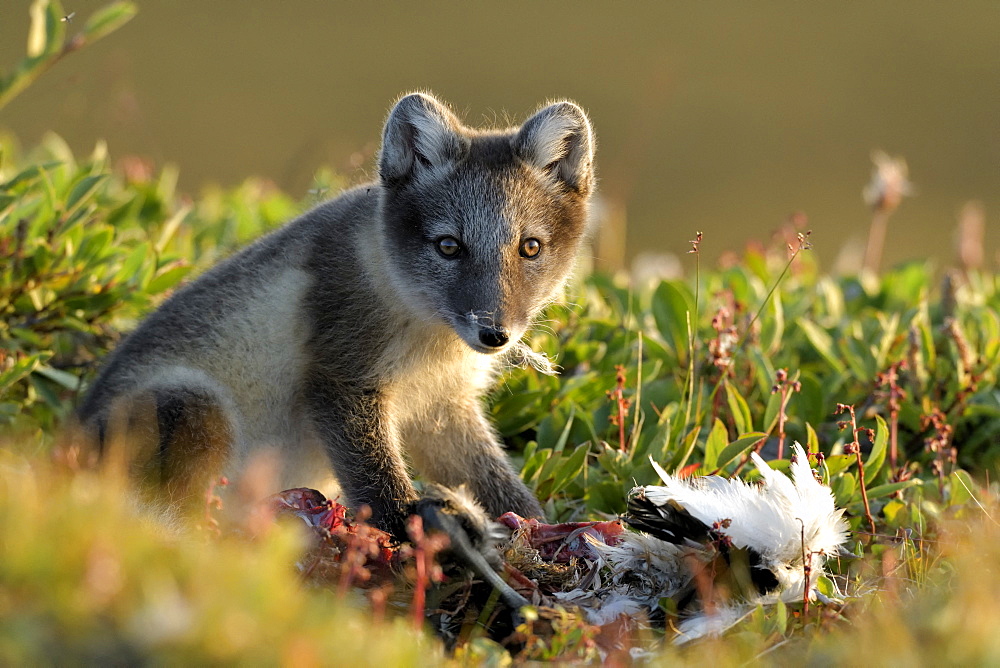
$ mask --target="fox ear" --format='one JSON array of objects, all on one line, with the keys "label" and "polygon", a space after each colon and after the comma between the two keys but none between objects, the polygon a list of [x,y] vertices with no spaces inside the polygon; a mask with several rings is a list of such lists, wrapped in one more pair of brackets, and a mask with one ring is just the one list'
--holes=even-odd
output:
[{"label": "fox ear", "polygon": [[590,123],[584,111],[576,104],[566,101],[553,104],[542,109],[524,123],[514,140],[515,149],[524,160],[546,170],[556,179],[582,194],[589,194],[593,184],[593,165],[594,139]]},{"label": "fox ear", "polygon": [[400,99],[390,113],[384,128],[379,164],[379,173],[384,184],[406,180],[421,170],[438,168],[459,157],[466,141],[457,131],[461,124],[448,108],[429,95],[415,92]]}]

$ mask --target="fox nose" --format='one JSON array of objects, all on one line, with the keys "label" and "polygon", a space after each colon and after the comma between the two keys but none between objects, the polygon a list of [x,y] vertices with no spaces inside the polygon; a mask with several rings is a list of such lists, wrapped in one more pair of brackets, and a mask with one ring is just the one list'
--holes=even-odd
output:
[{"label": "fox nose", "polygon": [[509,340],[509,333],[505,328],[499,327],[485,327],[479,330],[479,340],[483,345],[494,348],[499,348],[507,344]]}]

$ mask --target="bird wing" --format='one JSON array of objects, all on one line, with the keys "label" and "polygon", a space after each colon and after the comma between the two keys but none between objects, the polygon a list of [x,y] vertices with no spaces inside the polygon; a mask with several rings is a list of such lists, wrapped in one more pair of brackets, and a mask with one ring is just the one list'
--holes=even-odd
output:
[{"label": "bird wing", "polygon": [[755,452],[751,455],[761,475],[762,485],[750,485],[738,478],[730,479],[713,476],[684,480],[660,470],[663,485],[635,488],[630,495],[630,525],[676,544],[685,539],[704,540],[713,530],[728,537],[736,547],[754,550],[769,560],[788,562],[801,557],[803,529],[805,524],[805,551],[832,554],[846,537],[846,526],[841,517],[844,511],[836,509],[831,491],[814,478],[803,449],[797,442],[793,447],[795,462],[792,466],[793,480],[772,469]]}]

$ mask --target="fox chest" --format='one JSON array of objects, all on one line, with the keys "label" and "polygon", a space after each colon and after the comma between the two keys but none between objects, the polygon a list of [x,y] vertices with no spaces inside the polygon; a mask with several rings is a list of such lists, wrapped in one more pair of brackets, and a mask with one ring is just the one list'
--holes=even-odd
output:
[{"label": "fox chest", "polygon": [[482,397],[491,385],[495,376],[494,358],[472,351],[459,342],[444,341],[417,347],[398,357],[387,386],[386,398],[389,417],[400,427],[420,426],[420,431],[437,432],[455,417],[455,406],[478,405]]}]

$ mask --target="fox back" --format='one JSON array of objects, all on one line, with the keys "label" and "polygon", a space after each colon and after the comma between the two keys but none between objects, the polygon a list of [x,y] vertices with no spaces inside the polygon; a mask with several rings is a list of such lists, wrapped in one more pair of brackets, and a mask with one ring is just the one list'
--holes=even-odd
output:
[{"label": "fox back", "polygon": [[255,453],[266,448],[278,454],[281,486],[322,486],[320,478],[332,472],[352,505],[370,505],[376,523],[398,534],[407,505],[415,498],[406,462],[432,480],[452,488],[464,483],[493,516],[509,511],[538,516],[541,508],[508,464],[480,402],[502,359],[539,360],[520,340],[538,312],[558,294],[568,276],[584,235],[587,201],[593,186],[593,139],[588,118],[578,106],[564,101],[543,108],[518,129],[476,130],[464,126],[445,106],[426,94],[412,94],[398,101],[385,124],[377,181],[353,189],[307,213],[210,270],[172,296],[117,348],[88,392],[78,414],[101,445],[124,439],[135,452],[133,468],[139,477],[160,484],[174,502],[197,496],[211,474],[239,475]]}]

